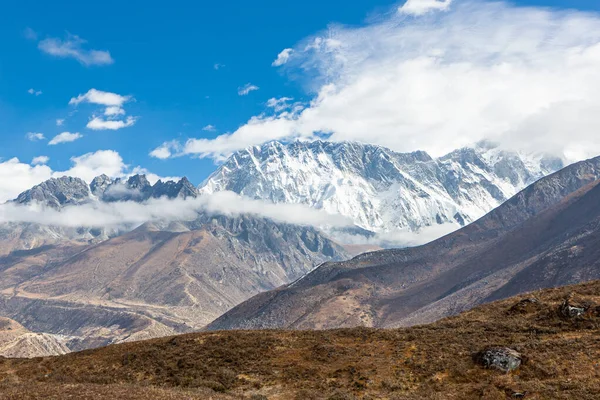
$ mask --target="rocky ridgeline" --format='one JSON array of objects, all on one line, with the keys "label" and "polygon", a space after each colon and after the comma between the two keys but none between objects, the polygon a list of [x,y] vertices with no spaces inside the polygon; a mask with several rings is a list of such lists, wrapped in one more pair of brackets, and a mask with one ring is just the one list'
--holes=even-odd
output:
[{"label": "rocky ridgeline", "polygon": [[144,175],[135,175],[125,179],[119,178],[113,179],[104,174],[92,179],[90,186],[82,179],[67,176],[50,179],[20,194],[14,201],[19,204],[26,204],[37,203],[58,209],[65,206],[84,204],[96,200],[108,202],[123,201],[143,201],[153,198],[165,197],[170,199],[179,198],[196,198],[199,194],[198,189],[185,177],[176,182],[172,181],[157,181],[153,186]]}]

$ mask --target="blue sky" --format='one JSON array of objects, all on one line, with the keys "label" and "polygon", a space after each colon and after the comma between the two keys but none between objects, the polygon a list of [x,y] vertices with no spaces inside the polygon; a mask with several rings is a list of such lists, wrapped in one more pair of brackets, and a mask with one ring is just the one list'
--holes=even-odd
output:
[{"label": "blue sky", "polygon": [[[36,156],[49,156],[48,167],[55,171],[66,171],[73,165],[71,158],[100,150],[115,150],[130,167],[140,166],[161,176],[187,176],[198,185],[215,167],[215,154],[203,158],[202,152],[161,159],[148,155],[154,149],[174,139],[184,144],[188,138],[213,138],[236,130],[265,111],[268,99],[288,97],[305,104],[330,81],[342,88],[352,77],[359,78],[362,72],[350,65],[357,50],[341,65],[335,62],[328,64],[312,55],[293,58],[289,65],[278,68],[271,65],[283,48],[292,48],[296,54],[317,35],[329,26],[345,25],[330,36],[334,38],[353,38],[353,33],[380,34],[385,26],[398,29],[394,15],[401,3],[379,0],[282,2],[278,0],[213,2],[105,1],[98,3],[75,1],[25,1],[3,3],[0,12],[0,156],[3,162],[14,157],[27,164]],[[84,55],[91,50],[109,52],[109,61],[93,62],[49,54],[39,49],[43,40],[78,41],[74,35],[85,41],[79,49]],[[123,106],[125,116],[103,117],[105,106],[83,102],[69,106],[70,99],[86,93],[92,88],[131,97]],[[598,2],[587,0],[529,0],[510,3],[509,10],[520,10],[520,6],[571,8],[594,13],[600,10]],[[135,117],[134,125],[116,130],[93,130],[85,127],[93,115],[106,120],[125,121],[127,116]],[[72,142],[49,146],[48,141],[61,132],[81,133],[82,137]],[[301,128],[335,132],[325,122],[310,122]],[[260,88],[243,96],[238,94],[239,89],[249,83]],[[402,141],[430,150],[426,141],[420,146],[418,135]],[[43,133],[45,140],[28,140],[27,132]],[[339,138],[368,141],[370,136],[357,136],[352,133]],[[423,16],[433,26],[444,26],[436,17]],[[393,143],[374,136],[372,142],[394,147]],[[378,54],[364,58],[377,63]],[[418,17],[406,16],[412,25]],[[414,148],[397,146],[396,150],[410,150]],[[62,126],[57,126],[57,119],[64,119]],[[449,128],[462,132],[457,124]],[[329,75],[325,69],[333,69],[336,73]],[[322,55],[343,54],[326,51]],[[215,130],[202,130],[210,124]],[[289,123],[285,116],[279,122]]]},{"label": "blue sky", "polygon": [[[65,169],[70,165],[69,157],[100,149],[115,149],[129,163],[142,165],[160,174],[169,176],[186,174],[198,184],[214,167],[213,161],[184,158],[167,163],[147,157],[150,150],[169,138],[211,136],[237,127],[264,108],[264,102],[275,96],[303,97],[301,87],[282,76],[271,64],[281,50],[334,21],[353,24],[361,23],[373,9],[372,1],[354,1],[351,7],[342,1],[292,3],[270,0],[258,3],[243,1],[220,2],[212,1],[193,2],[103,1],[101,5],[78,1],[45,2],[41,1],[6,2],[0,15],[0,116],[2,122],[0,136],[0,154],[4,159],[16,156],[25,161],[41,154],[49,156],[51,167]],[[140,117],[134,127],[114,131],[90,132],[84,128],[92,107],[82,107],[75,116],[69,116],[68,99],[86,92],[91,88],[135,96],[136,102],[127,107],[128,114]],[[90,48],[108,50],[114,61],[113,65],[84,67],[75,60],[52,57],[39,51],[36,43],[27,39],[22,32],[28,27],[36,31],[41,39],[48,37],[64,38],[67,31],[87,40]],[[41,132],[50,137],[63,131],[80,132],[85,136],[81,140],[51,148],[44,142],[31,142],[25,139],[26,132]],[[236,89],[248,83],[258,85],[261,89],[247,96],[239,96]],[[214,125],[219,131],[209,132],[200,129],[208,125]],[[27,94],[29,88],[43,91],[39,96]],[[55,121],[60,118],[67,119],[62,127],[57,127]],[[380,5],[387,8],[392,2],[382,1]]]}]

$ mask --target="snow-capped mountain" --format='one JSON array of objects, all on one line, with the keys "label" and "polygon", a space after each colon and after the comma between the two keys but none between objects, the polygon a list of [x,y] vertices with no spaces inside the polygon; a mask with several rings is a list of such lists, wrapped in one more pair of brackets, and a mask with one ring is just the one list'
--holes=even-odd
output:
[{"label": "snow-capped mountain", "polygon": [[200,186],[200,193],[205,194],[228,190],[255,199],[269,200],[275,203],[300,203],[349,217],[360,227],[368,230],[385,232],[399,229],[416,231],[423,227],[452,223],[464,225],[480,217],[503,202],[534,181],[563,167],[562,160],[552,157],[504,151],[489,143],[481,143],[473,148],[462,148],[440,158],[433,158],[424,152],[398,153],[383,147],[350,142],[335,143],[322,141],[281,143],[275,141],[235,153]]}]

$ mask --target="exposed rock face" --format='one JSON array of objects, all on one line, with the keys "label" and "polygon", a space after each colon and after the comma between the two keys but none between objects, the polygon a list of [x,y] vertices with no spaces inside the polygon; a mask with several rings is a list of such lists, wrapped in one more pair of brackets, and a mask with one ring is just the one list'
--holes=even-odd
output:
[{"label": "exposed rock face", "polygon": [[66,339],[54,335],[31,332],[15,321],[7,318],[0,317],[0,356],[11,358],[27,358],[51,356],[65,354],[71,350],[65,345]]},{"label": "exposed rock face", "polygon": [[199,195],[198,191],[187,178],[183,178],[177,182],[170,181],[164,182],[159,180],[152,186],[144,175],[134,175],[126,180],[118,179],[107,181],[106,177],[98,177],[91,183],[92,191],[100,200],[108,202],[123,201],[144,201],[153,198],[159,198],[164,197],[172,199],[175,198],[195,198]]},{"label": "exposed rock face", "polygon": [[78,178],[66,177],[53,178],[33,187],[33,188],[22,193],[18,196],[15,202],[21,204],[36,202],[55,208],[60,208],[66,205],[75,205],[83,203],[89,200],[90,192],[89,188],[86,182]]},{"label": "exposed rock face", "polygon": [[198,189],[185,177],[176,182],[172,181],[163,182],[159,180],[152,186],[145,175],[134,175],[126,179],[117,178],[112,179],[106,175],[100,175],[92,180],[89,186],[82,179],[69,177],[53,178],[20,194],[14,202],[21,204],[37,203],[59,209],[64,206],[81,204],[97,200],[108,202],[123,201],[136,201],[141,202],[153,198],[167,197],[171,199],[176,198],[196,198],[199,194]]},{"label": "exposed rock face", "polygon": [[359,326],[394,327],[426,323],[463,311],[481,303],[507,297],[539,288],[580,282],[600,278],[599,250],[600,214],[600,157],[568,167],[535,183],[478,221],[456,232],[424,246],[363,254],[342,263],[326,263],[302,279],[284,288],[258,295],[230,311],[212,323],[209,329],[238,329],[271,328],[322,329]]},{"label": "exposed rock face", "polygon": [[424,152],[401,154],[382,147],[350,142],[335,143],[316,141],[284,143],[274,142],[235,153],[201,185],[201,193],[207,193],[228,190],[253,198],[269,200],[276,203],[301,203],[351,218],[356,225],[370,231],[390,231],[400,228],[414,230],[424,227],[447,223],[464,225],[477,219],[509,198],[528,184],[562,167],[562,162],[557,159],[502,151],[487,143],[482,143],[475,148],[460,149],[436,160]]},{"label": "exposed rock face", "polygon": [[473,358],[476,363],[488,369],[495,369],[507,373],[518,369],[524,359],[521,354],[514,350],[506,347],[491,347],[476,353]]}]

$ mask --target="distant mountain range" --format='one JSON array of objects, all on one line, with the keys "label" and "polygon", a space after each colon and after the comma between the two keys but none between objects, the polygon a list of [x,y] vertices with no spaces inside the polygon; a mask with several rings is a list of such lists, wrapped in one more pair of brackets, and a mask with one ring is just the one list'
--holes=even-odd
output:
[{"label": "distant mountain range", "polygon": [[[199,329],[216,319],[212,327],[297,327],[298,313],[304,313],[307,327],[362,325],[382,326],[402,319],[387,319],[370,301],[385,291],[385,298],[396,296],[396,288],[413,288],[451,267],[429,265],[430,260],[459,262],[458,250],[454,259],[444,252],[450,244],[437,244],[432,247],[371,253],[341,264],[327,263],[346,259],[373,246],[360,244],[363,239],[403,230],[409,232],[448,224],[465,225],[499,205],[523,187],[562,166],[560,159],[501,151],[487,142],[435,159],[423,152],[400,154],[375,145],[317,142],[270,143],[234,154],[197,188],[186,179],[151,184],[143,174],[115,180],[103,174],[89,183],[74,177],[53,178],[24,192],[8,205],[16,212],[22,209],[45,210],[66,218],[76,209],[94,213],[97,208],[127,205],[180,207],[179,201],[196,201],[221,191],[232,191],[248,198],[279,204],[300,204],[347,217],[356,225],[343,228],[299,225],[275,221],[257,214],[226,215],[199,211],[192,219],[160,218],[144,223],[102,224],[81,227],[74,223],[45,223],[31,219],[0,224],[0,316],[9,318],[31,332],[50,335],[42,338],[49,348],[76,350],[108,344],[174,334]],[[465,229],[486,230],[485,235],[497,237],[583,185],[584,177],[550,183],[538,205],[505,203],[506,212],[490,226],[477,223]],[[422,250],[430,257],[399,271],[375,272],[377,282],[345,280],[350,286],[327,286],[340,272],[366,266],[396,265],[401,260],[420,260]],[[483,242],[474,237],[461,243],[465,251],[483,247]],[[328,322],[315,322],[321,309],[333,315]],[[350,236],[360,238],[350,246],[335,240]],[[340,304],[336,294],[349,293]],[[301,292],[315,282],[316,288]],[[241,306],[218,318],[242,302]]]},{"label": "distant mountain range", "polygon": [[569,166],[533,184],[479,220],[453,233],[424,246],[367,253],[341,263],[326,263],[296,282],[273,291],[260,294],[236,307],[209,325],[209,329],[247,329],[268,328],[321,329],[359,326],[394,327],[427,323],[468,309],[478,304],[538,289],[577,283],[600,278],[600,157]]},{"label": "distant mountain range", "polygon": [[472,148],[464,148],[439,158],[433,158],[424,152],[398,153],[382,147],[351,142],[334,143],[321,141],[288,143],[272,142],[235,153],[201,185],[200,192],[209,194],[225,190],[232,191],[251,198],[266,200],[276,203],[299,203],[348,217],[359,227],[374,232],[390,232],[400,229],[416,231],[424,227],[450,223],[462,226],[475,220],[499,205],[529,184],[563,167],[562,160],[553,157],[504,151],[485,141]]},{"label": "distant mountain range", "polygon": [[[347,259],[351,253],[312,227],[280,223],[253,215],[228,216],[211,213],[199,213],[195,219],[182,221],[174,220],[156,220],[131,228],[75,227],[24,222],[13,222],[0,225],[0,315],[13,319],[29,330],[61,338],[61,344],[70,350],[75,350],[113,343],[167,335],[199,329],[232,307],[255,294],[278,287],[299,278],[325,261]],[[100,176],[89,184],[77,178],[65,177],[48,180],[19,195],[12,203],[22,206],[46,207],[59,212],[92,204],[130,202],[142,203],[155,198],[184,199],[198,197],[198,191],[185,177],[178,182],[157,182],[152,186],[142,174],[123,180]]]}]

